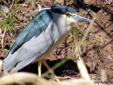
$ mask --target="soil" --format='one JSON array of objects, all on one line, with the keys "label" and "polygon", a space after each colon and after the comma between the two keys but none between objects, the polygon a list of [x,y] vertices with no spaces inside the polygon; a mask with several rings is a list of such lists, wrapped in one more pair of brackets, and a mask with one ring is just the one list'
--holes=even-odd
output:
[{"label": "soil", "polygon": [[[16,4],[20,4],[20,8],[17,9],[14,15],[13,13],[11,17],[15,18],[14,19],[14,20],[19,19],[21,19],[29,13],[33,11],[38,8],[38,3],[42,8],[56,5],[65,5],[73,7],[78,13],[80,15],[86,17],[90,19],[96,18],[92,27],[91,26],[91,30],[86,39],[81,47],[81,51],[82,55],[81,56],[84,60],[87,67],[90,75],[92,79],[99,80],[101,80],[101,73],[102,69],[106,70],[107,72],[107,80],[109,81],[113,81],[113,37],[113,1],[111,0],[75,0],[38,0],[34,0],[34,5],[31,4],[31,1],[23,0],[19,0],[21,1]],[[68,42],[67,43],[67,39],[66,39],[55,49],[51,55],[47,57],[47,62],[50,67],[54,66],[57,63],[63,59],[67,56],[72,53],[76,46],[73,40]],[[81,77],[78,69],[76,63],[76,55],[72,57],[66,62],[55,70],[55,74],[58,76],[67,76],[79,78]],[[9,45],[13,43],[17,35],[22,29],[13,28],[12,33],[7,32],[5,35],[4,40],[3,47],[3,49],[1,44],[0,46],[0,59],[4,59],[8,53],[9,52],[4,52],[4,50],[5,48],[10,49],[10,47]],[[76,35],[75,37],[78,42],[82,39],[82,37],[84,34],[89,25],[90,24],[85,22],[75,24],[75,28],[79,29],[79,30],[78,34],[82,36],[80,36]],[[37,73],[37,63],[33,63],[35,64],[31,64],[20,71],[32,72],[33,73]],[[26,26],[27,24],[37,13],[34,13],[33,15],[27,18],[26,19],[15,24],[15,26],[19,26],[22,28]],[[42,70],[43,72],[47,71],[47,70],[43,65]],[[67,37],[68,39],[72,38],[72,34],[71,34]],[[11,6],[1,2],[1,4],[6,5],[7,7]],[[14,8],[16,7],[15,5]]]}]

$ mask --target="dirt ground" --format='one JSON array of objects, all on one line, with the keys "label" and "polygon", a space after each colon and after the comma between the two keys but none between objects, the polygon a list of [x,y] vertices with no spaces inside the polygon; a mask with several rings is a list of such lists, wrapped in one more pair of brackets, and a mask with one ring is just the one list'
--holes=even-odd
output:
[{"label": "dirt ground", "polygon": [[[14,15],[13,13],[11,17],[12,17],[15,19],[21,18],[21,19],[29,13],[33,11],[38,8],[38,4],[40,4],[42,8],[51,6],[56,5],[66,5],[75,8],[79,15],[86,17],[90,19],[93,19],[95,15],[96,18],[89,34],[81,47],[82,57],[84,60],[86,64],[90,75],[92,79],[99,80],[101,80],[101,71],[102,69],[106,70],[108,75],[107,78],[108,81],[112,81],[113,82],[113,40],[113,1],[111,0],[34,0],[34,5],[33,6],[30,0],[21,0],[21,1],[16,4],[20,4],[20,8],[17,9]],[[65,39],[53,52],[50,56],[47,57],[47,62],[51,68],[53,66],[60,61],[70,54],[72,53],[75,48],[75,44],[73,41],[69,41],[67,44]],[[58,76],[69,76],[79,78],[81,77],[76,64],[76,55],[71,58],[65,63],[56,69],[55,70],[55,74]],[[2,59],[3,60],[6,56],[8,52],[4,52],[4,50],[5,48],[10,49],[9,45],[13,43],[17,35],[22,29],[13,28],[12,33],[9,33],[9,32],[5,34],[3,48],[0,44],[0,59]],[[82,36],[76,36],[76,40],[79,42],[84,34],[89,25],[90,24],[85,22],[79,23],[79,22],[74,26],[79,30],[78,34]],[[22,71],[37,73],[37,63],[35,63],[28,66],[21,70]],[[27,19],[23,21],[18,21],[20,22],[16,23],[16,26],[20,26],[22,28],[26,26],[28,22],[32,19],[32,17],[36,15],[36,13],[29,17]],[[42,70],[44,73],[46,70],[46,69],[43,65]],[[1,4],[6,5],[7,7],[11,6],[1,2]],[[71,34],[66,38],[70,38],[72,36]],[[17,5],[13,6],[16,7],[16,6]]]}]

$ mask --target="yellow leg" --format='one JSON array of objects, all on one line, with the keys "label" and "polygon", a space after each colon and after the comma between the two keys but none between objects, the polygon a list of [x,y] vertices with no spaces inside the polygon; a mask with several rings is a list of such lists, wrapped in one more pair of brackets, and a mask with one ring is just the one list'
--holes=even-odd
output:
[{"label": "yellow leg", "polygon": [[56,75],[55,75],[53,71],[48,65],[45,59],[43,59],[42,62],[44,66],[48,69],[53,76],[54,78],[53,79],[57,81],[60,81]]},{"label": "yellow leg", "polygon": [[69,79],[74,79],[68,76],[66,77],[59,77],[55,75],[53,71],[48,65],[45,59],[43,59],[42,62],[45,67],[49,70],[50,70],[50,73],[55,77],[53,78],[54,80],[59,82],[60,80]]},{"label": "yellow leg", "polygon": [[38,76],[41,77],[41,71],[42,61],[38,61]]},{"label": "yellow leg", "polygon": [[43,59],[42,62],[45,67],[49,70],[50,70],[50,73],[54,75],[52,76],[55,76],[54,71],[53,73],[53,69],[52,71],[51,69],[48,65],[45,59]]},{"label": "yellow leg", "polygon": [[38,76],[41,77],[41,70],[42,62],[43,64],[50,72],[53,76],[54,78],[53,79],[57,81],[64,80],[62,79],[72,78],[70,77],[57,77],[54,73],[52,69],[51,71],[51,69],[46,62],[46,60],[44,59],[39,61],[38,62]]}]

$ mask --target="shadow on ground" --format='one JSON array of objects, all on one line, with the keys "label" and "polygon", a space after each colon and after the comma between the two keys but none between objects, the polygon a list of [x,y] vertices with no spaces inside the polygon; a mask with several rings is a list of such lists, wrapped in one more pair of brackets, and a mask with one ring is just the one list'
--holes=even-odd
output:
[{"label": "shadow on ground", "polygon": [[[76,76],[79,71],[78,72],[77,64],[71,60],[69,60],[62,65],[56,69],[54,71],[57,76],[67,76],[65,75],[70,76],[74,76],[72,77]],[[31,64],[27,66],[21,70],[20,71],[20,72],[24,72],[22,71],[27,72],[36,73],[37,75],[38,71],[38,66],[37,68],[38,64],[37,62],[32,64]],[[46,60],[48,65],[51,67],[53,67],[53,66],[61,61],[61,59],[57,60],[51,61],[50,60]],[[42,65],[42,73],[46,72],[48,70],[45,68],[46,67]]]}]

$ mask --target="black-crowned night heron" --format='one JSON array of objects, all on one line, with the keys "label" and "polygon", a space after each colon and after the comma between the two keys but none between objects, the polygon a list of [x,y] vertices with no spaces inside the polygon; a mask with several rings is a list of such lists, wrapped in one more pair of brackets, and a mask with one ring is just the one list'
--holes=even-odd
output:
[{"label": "black-crowned night heron", "polygon": [[38,75],[41,76],[41,64],[43,63],[46,68],[49,69],[50,69],[46,62],[45,58],[51,53],[53,52],[53,51],[61,41],[63,41],[65,38],[70,32],[72,27],[75,22],[80,21],[90,22],[92,21],[88,19],[81,16],[77,15],[75,10],[73,8],[66,6],[53,6],[39,12],[28,24],[19,34],[14,42],[14,43],[9,53],[5,59],[4,61],[3,68],[4,71],[9,71],[13,68],[16,68],[14,69],[19,70],[31,63],[37,61],[38,61]]}]

